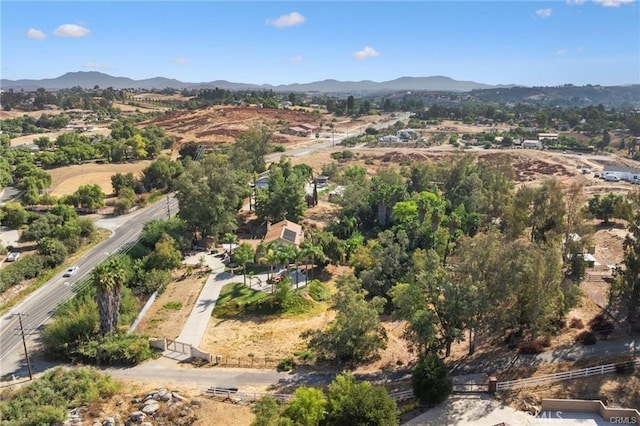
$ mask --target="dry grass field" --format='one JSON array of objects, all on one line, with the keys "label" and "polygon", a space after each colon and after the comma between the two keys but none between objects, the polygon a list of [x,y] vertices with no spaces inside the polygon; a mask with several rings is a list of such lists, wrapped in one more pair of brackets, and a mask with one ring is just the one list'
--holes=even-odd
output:
[{"label": "dry grass field", "polygon": [[52,185],[50,191],[52,195],[59,196],[71,194],[81,186],[87,184],[98,184],[106,195],[112,194],[113,190],[111,183],[111,176],[117,173],[132,173],[139,176],[142,170],[148,166],[151,162],[150,160],[145,160],[132,163],[106,164],[97,164],[93,163],[80,165],[74,165],[48,170],[52,177]]}]

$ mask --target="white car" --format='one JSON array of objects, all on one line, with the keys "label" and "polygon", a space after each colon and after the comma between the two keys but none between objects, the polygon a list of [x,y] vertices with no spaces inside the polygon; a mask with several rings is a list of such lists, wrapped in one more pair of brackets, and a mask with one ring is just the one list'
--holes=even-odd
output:
[{"label": "white car", "polygon": [[610,174],[606,174],[608,175],[604,175],[604,180],[611,182],[619,182],[620,180],[620,178],[618,176]]},{"label": "white car", "polygon": [[63,277],[70,277],[74,274],[76,273],[79,268],[78,266],[75,266],[68,269],[67,269],[63,275]]},{"label": "white car", "polygon": [[19,259],[20,255],[20,253],[18,252],[9,252],[6,259],[7,262],[13,262]]}]

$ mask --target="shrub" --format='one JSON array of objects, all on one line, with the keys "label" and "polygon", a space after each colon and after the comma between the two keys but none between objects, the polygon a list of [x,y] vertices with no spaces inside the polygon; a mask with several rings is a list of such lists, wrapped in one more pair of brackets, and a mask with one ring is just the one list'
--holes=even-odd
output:
[{"label": "shrub", "polygon": [[444,362],[435,354],[421,355],[416,366],[413,371],[412,376],[412,386],[414,394],[421,403],[429,405],[436,404],[444,401],[453,390],[453,383],[448,370]]},{"label": "shrub", "polygon": [[295,369],[295,362],[293,358],[291,357],[287,357],[279,362],[277,366],[278,371],[291,371],[294,367]]},{"label": "shrub", "polygon": [[569,327],[575,329],[582,329],[585,327],[584,323],[582,319],[577,318],[573,317],[570,322]]},{"label": "shrub", "polygon": [[633,361],[620,362],[615,364],[615,369],[616,373],[620,374],[624,374],[633,372],[635,369],[635,361],[631,360]]},{"label": "shrub", "polygon": [[520,353],[525,354],[537,354],[543,352],[545,346],[543,340],[538,339],[530,341],[521,342],[518,347]]},{"label": "shrub", "polygon": [[315,356],[314,352],[310,350],[307,350],[303,351],[294,353],[295,356],[304,361],[308,361],[312,360]]},{"label": "shrub", "polygon": [[180,310],[182,307],[182,303],[180,302],[173,301],[166,303],[163,307],[164,309],[169,310]]},{"label": "shrub", "polygon": [[606,338],[613,330],[614,326],[612,322],[606,319],[604,314],[600,313],[589,322],[590,330],[595,333],[599,334]]},{"label": "shrub", "polygon": [[317,302],[329,300],[330,296],[325,286],[320,281],[316,280],[312,280],[308,286],[308,291],[309,295],[313,300]]},{"label": "shrub", "polygon": [[134,365],[151,358],[154,354],[149,344],[148,337],[130,334],[117,334],[115,335],[107,336],[99,340],[95,340],[87,342],[79,347],[78,353],[90,361],[96,362],[99,365],[103,364],[114,365]]},{"label": "shrub", "polygon": [[584,345],[592,345],[597,343],[597,339],[596,335],[592,332],[588,331],[584,331],[580,333],[575,338],[576,342],[580,343]]},{"label": "shrub", "polygon": [[5,394],[0,402],[0,423],[11,425],[61,424],[66,419],[68,408],[89,404],[98,401],[102,401],[114,395],[120,388],[119,384],[112,381],[110,377],[90,368],[82,368],[66,369],[59,367],[46,373],[40,378],[11,393]]}]

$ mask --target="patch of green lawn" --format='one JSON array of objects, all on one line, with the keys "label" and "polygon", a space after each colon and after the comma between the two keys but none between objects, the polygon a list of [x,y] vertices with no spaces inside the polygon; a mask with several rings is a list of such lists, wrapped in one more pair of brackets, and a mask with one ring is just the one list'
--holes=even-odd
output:
[{"label": "patch of green lawn", "polygon": [[231,283],[224,286],[221,291],[212,314],[214,316],[223,318],[234,317],[243,313],[272,313],[274,309],[266,309],[267,305],[271,305],[273,299],[272,295],[251,289],[239,282],[237,283]]}]

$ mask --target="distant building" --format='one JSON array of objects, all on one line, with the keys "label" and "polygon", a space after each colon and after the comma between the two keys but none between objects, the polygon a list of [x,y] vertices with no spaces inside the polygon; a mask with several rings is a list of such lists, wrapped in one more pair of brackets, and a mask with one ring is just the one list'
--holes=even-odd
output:
[{"label": "distant building", "polygon": [[538,135],[538,139],[539,141],[548,140],[557,140],[558,138],[558,134],[556,133],[539,133]]},{"label": "distant building", "polygon": [[299,126],[291,126],[285,131],[283,132],[285,133],[298,136],[308,136],[311,132],[311,131],[303,127]]},{"label": "distant building", "polygon": [[543,145],[541,141],[537,140],[524,140],[522,143],[522,147],[528,149],[542,149]]},{"label": "distant building", "polygon": [[622,180],[634,183],[640,183],[640,169],[623,166],[609,165],[604,166],[603,176],[611,175],[616,176],[621,180]]}]

